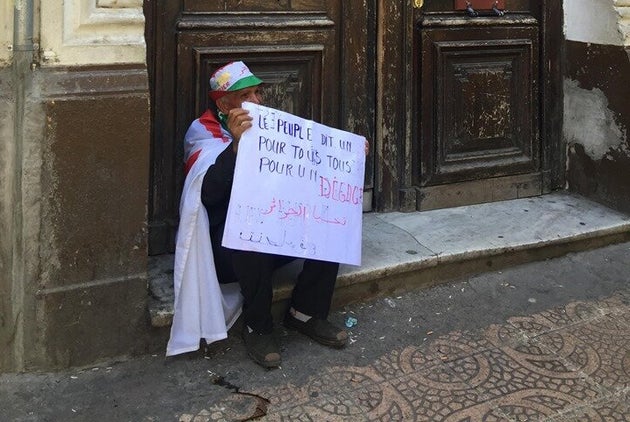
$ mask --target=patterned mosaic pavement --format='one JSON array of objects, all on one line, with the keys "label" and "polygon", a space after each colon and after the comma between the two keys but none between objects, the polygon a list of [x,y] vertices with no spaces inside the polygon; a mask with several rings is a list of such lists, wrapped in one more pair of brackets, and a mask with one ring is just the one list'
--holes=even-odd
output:
[{"label": "patterned mosaic pavement", "polygon": [[477,332],[452,332],[419,346],[401,347],[363,367],[328,367],[312,377],[303,385],[271,385],[252,391],[241,390],[209,408],[195,414],[182,414],[179,420],[183,422],[202,422],[219,420],[306,421],[443,421],[447,422],[540,421],[560,422],[573,421],[630,421],[630,303],[627,296],[618,294],[607,299],[594,302],[577,302],[529,316],[511,318],[504,324],[490,326]]}]

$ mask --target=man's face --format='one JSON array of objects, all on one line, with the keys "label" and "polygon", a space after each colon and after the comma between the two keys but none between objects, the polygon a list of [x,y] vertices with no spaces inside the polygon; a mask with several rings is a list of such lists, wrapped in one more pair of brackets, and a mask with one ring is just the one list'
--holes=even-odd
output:
[{"label": "man's face", "polygon": [[246,101],[258,104],[262,103],[260,88],[259,86],[254,86],[231,92],[220,98],[217,102],[217,106],[220,111],[226,114],[232,109],[241,107],[242,103]]}]

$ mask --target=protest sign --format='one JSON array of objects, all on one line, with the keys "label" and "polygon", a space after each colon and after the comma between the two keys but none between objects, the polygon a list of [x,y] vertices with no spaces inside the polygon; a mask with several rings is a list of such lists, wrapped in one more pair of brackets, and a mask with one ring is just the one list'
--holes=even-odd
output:
[{"label": "protest sign", "polygon": [[251,103],[244,103],[243,108],[247,109],[253,119],[253,127],[247,130],[240,139],[231,196],[222,244],[228,248],[359,265],[361,260],[363,185],[365,166],[365,137],[336,129],[277,110]]}]

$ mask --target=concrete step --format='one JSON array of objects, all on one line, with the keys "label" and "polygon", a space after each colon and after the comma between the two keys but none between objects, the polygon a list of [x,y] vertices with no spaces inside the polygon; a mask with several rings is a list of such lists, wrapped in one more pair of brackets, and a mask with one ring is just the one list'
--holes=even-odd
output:
[{"label": "concrete step", "polygon": [[[365,213],[363,225],[362,265],[358,267],[341,265],[333,301],[333,308],[378,297],[395,295],[413,289],[424,288],[458,278],[528,262],[556,257],[572,252],[596,248],[606,245],[630,240],[630,216],[612,210],[602,205],[564,191],[537,197],[414,213]],[[173,312],[173,255],[151,257],[149,274],[151,298],[149,308],[151,322],[154,327],[166,327],[171,324]],[[274,316],[279,317],[285,308],[301,262],[297,261],[277,271],[274,282]]]}]

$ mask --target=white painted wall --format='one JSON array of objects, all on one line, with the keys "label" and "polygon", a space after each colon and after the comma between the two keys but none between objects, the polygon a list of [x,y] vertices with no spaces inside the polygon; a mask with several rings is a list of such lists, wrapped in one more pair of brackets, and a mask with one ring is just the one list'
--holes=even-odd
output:
[{"label": "white painted wall", "polygon": [[0,67],[8,66],[12,55],[10,48],[12,43],[13,31],[13,9],[14,7],[13,0],[0,0]]},{"label": "white painted wall", "polygon": [[630,0],[564,0],[564,29],[567,40],[590,43],[610,45],[625,45],[630,46]]},{"label": "white painted wall", "polygon": [[68,0],[58,1],[40,0],[41,24],[40,40],[43,66],[59,65],[81,65],[127,63],[145,63],[144,17],[142,11],[142,0]]},{"label": "white painted wall", "polygon": [[583,146],[586,154],[590,156],[594,161],[605,159],[612,149],[628,152],[627,143],[627,133],[625,129],[619,126],[615,118],[615,114],[610,110],[607,97],[600,89],[595,88],[591,90],[580,88],[578,82],[566,79],[564,86],[564,122],[563,129],[565,138],[569,145],[577,143]]}]

